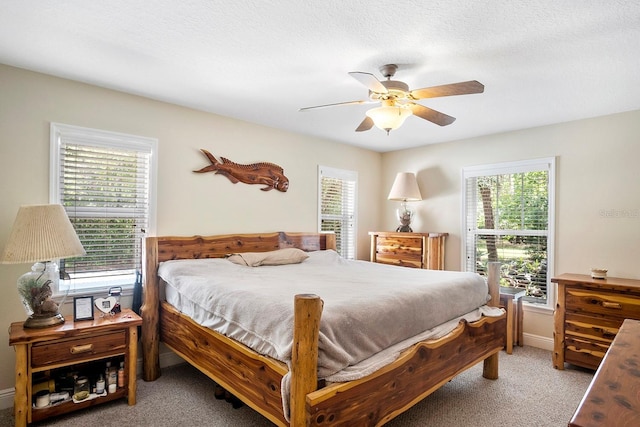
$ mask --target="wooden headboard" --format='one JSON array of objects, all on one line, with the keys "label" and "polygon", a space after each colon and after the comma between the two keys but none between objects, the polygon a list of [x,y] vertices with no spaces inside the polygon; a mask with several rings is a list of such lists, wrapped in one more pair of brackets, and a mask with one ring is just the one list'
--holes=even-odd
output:
[{"label": "wooden headboard", "polygon": [[[144,351],[152,355],[144,359],[158,361],[159,344],[160,340],[159,331],[159,316],[160,302],[159,279],[157,273],[159,262],[177,259],[219,258],[231,253],[248,252],[263,252],[292,247],[308,251],[336,249],[336,237],[334,233],[300,232],[273,232],[271,233],[235,234],[208,236],[191,236],[187,237],[175,236],[147,237],[144,243],[143,276],[144,292],[142,310],[143,324],[141,332],[144,345]],[[160,373],[159,365],[156,361],[154,365],[148,364],[143,365],[143,379],[156,378]]]},{"label": "wooden headboard", "polygon": [[[149,237],[145,239],[145,266],[169,260],[180,259],[219,258],[231,253],[246,252],[263,252],[292,247],[308,251],[314,251],[328,249],[336,249],[335,233],[289,232],[274,232],[272,233],[246,234],[234,234],[210,236],[197,236],[183,237],[179,236],[157,237]],[[155,257],[158,261],[154,262],[153,252],[158,253]]]}]

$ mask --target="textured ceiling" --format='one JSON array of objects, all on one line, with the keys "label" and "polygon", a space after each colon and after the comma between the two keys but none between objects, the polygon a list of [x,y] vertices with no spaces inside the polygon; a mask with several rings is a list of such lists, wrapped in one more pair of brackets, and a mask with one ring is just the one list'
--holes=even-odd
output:
[{"label": "textured ceiling", "polygon": [[[627,111],[640,109],[640,2],[633,0],[541,0],[537,1],[495,0],[478,1],[444,0],[325,0],[321,1],[121,0],[0,0],[0,63],[24,68],[282,129],[364,147],[381,152]],[[395,79],[405,81],[412,89],[475,79],[485,84],[485,93],[424,100],[419,103],[458,118],[453,124],[444,127],[410,116],[403,127],[387,135],[377,128],[361,133],[354,132],[370,105],[353,105],[299,112],[300,107],[368,98],[366,88],[346,73],[353,71],[371,72],[382,79],[377,69],[388,62],[400,65]]]}]

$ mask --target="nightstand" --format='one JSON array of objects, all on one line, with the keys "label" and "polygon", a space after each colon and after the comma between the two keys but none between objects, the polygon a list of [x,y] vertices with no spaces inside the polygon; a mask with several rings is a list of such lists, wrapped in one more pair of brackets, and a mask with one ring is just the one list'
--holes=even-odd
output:
[{"label": "nightstand", "polygon": [[422,233],[400,232],[369,232],[371,243],[370,261],[373,262],[417,268],[437,270],[444,270],[445,242],[448,233]]},{"label": "nightstand", "polygon": [[[15,347],[16,357],[16,376],[14,410],[16,426],[22,426],[54,416],[121,398],[127,398],[129,405],[135,405],[136,399],[137,327],[142,324],[142,319],[130,309],[125,309],[120,313],[112,316],[98,317],[92,320],[74,322],[72,316],[66,317],[63,325],[40,329],[25,329],[22,322],[11,323],[9,344]],[[91,380],[104,372],[107,361],[114,363],[124,362],[124,387],[117,387],[115,392],[76,403],[71,400],[35,408],[33,402],[33,390],[44,384],[49,391],[61,392],[57,389],[70,387],[68,379],[74,374],[87,376]]]}]

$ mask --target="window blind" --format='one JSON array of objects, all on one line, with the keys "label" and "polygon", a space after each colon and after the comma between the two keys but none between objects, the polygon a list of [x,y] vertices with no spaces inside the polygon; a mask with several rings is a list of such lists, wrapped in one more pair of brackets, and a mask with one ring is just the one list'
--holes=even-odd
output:
[{"label": "window blind", "polygon": [[83,129],[66,129],[56,128],[56,135],[56,202],[63,205],[87,253],[85,256],[61,260],[60,266],[73,282],[81,280],[110,280],[126,277],[132,285],[136,270],[141,269],[142,239],[150,226],[152,161],[154,144],[139,141],[134,136],[132,140],[123,135]]},{"label": "window blind", "polygon": [[553,256],[552,236],[553,196],[553,181],[554,159],[542,159],[533,161],[517,162],[468,168],[463,169],[464,189],[463,198],[465,213],[464,247],[466,263],[466,270],[481,273],[485,273],[487,262],[497,261],[502,262],[501,285],[525,288],[529,297],[537,298],[536,302],[547,303],[549,273]]},{"label": "window blind", "polygon": [[320,166],[319,171],[319,231],[330,231],[335,233],[337,250],[343,257],[350,259],[356,259],[356,204],[357,176],[356,172]]}]

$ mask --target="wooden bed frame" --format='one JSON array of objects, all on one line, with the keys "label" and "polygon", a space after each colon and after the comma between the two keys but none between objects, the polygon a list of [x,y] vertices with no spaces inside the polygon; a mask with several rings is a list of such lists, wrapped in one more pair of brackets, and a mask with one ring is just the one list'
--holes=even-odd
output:
[{"label": "wooden bed frame", "polygon": [[[362,379],[345,383],[319,384],[317,377],[318,336],[322,307],[321,297],[313,295],[297,295],[294,302],[294,340],[291,370],[290,423],[284,419],[280,390],[282,377],[289,371],[285,364],[257,353],[243,345],[192,321],[160,298],[160,280],[157,274],[158,264],[165,260],[222,257],[226,254],[241,252],[259,252],[291,247],[311,251],[335,248],[335,234],[274,232],[261,234],[242,234],[202,237],[148,237],[145,242],[144,299],[142,309],[143,324],[142,329],[143,379],[151,382],[160,376],[159,355],[160,341],[242,401],[278,426],[381,425],[405,411],[463,371],[484,360],[483,377],[498,379],[498,352],[505,346],[506,317],[484,317],[473,324],[462,321],[454,331],[442,338],[419,343],[404,351],[397,361]],[[490,305],[499,306],[498,263],[491,263],[489,270]]]}]

